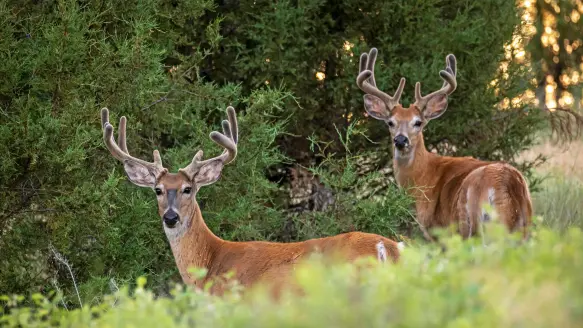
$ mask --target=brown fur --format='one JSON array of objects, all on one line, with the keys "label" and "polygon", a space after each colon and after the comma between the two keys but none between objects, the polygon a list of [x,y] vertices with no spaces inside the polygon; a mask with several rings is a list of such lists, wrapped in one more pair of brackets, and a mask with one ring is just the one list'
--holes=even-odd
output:
[{"label": "brown fur", "polygon": [[[326,258],[352,261],[358,258],[370,256],[377,257],[382,261],[388,256],[394,263],[398,261],[400,253],[397,243],[382,236],[359,232],[347,233],[331,237],[312,239],[304,242],[280,243],[256,241],[248,242],[232,242],[223,240],[213,234],[206,226],[196,200],[196,194],[201,187],[216,182],[219,178],[224,165],[230,163],[237,155],[238,130],[235,111],[232,107],[227,107],[229,121],[223,121],[223,134],[214,131],[209,135],[215,142],[225,148],[225,152],[217,157],[202,161],[203,152],[199,151],[194,157],[190,165],[176,173],[169,173],[163,166],[159,153],[154,150],[154,162],[150,163],[133,157],[129,153],[126,146],[126,117],[120,118],[120,131],[117,145],[113,137],[113,127],[109,122],[109,113],[106,108],[102,109],[102,125],[104,129],[104,140],[112,155],[124,163],[124,168],[130,181],[139,186],[152,188],[156,191],[159,213],[177,265],[184,283],[201,287],[211,280],[214,284],[210,291],[214,294],[222,294],[225,289],[223,276],[232,271],[236,280],[245,287],[256,286],[259,282],[268,285],[274,296],[278,296],[284,286],[294,287],[288,284],[290,275],[298,263],[317,251],[323,253]],[[208,269],[205,279],[196,280],[189,271],[191,267]],[[384,243],[384,252],[377,251],[378,242]]]},{"label": "brown fur", "polygon": [[427,229],[455,224],[464,238],[476,235],[480,222],[491,219],[484,209],[484,204],[490,204],[500,219],[511,232],[521,229],[524,237],[528,236],[528,227],[531,223],[532,209],[531,199],[526,181],[518,170],[506,163],[481,161],[470,157],[453,157],[441,156],[428,152],[425,148],[422,131],[429,121],[440,117],[446,111],[448,104],[448,95],[454,92],[457,86],[457,60],[453,54],[446,55],[446,68],[439,73],[444,82],[441,88],[425,96],[421,95],[421,85],[418,81],[415,86],[415,102],[407,109],[400,104],[400,99],[406,80],[401,78],[398,88],[392,97],[377,88],[374,75],[374,67],[377,56],[377,48],[372,48],[369,53],[363,53],[360,58],[360,72],[356,80],[358,87],[365,92],[364,101],[365,109],[370,116],[387,123],[393,142],[395,178],[400,186],[408,189],[415,198],[418,219],[426,238],[433,240]]},{"label": "brown fur", "polygon": [[[260,282],[270,284],[277,295],[285,285],[295,265],[315,251],[331,257],[338,256],[342,259],[352,261],[360,257],[369,256],[377,257],[376,244],[381,240],[384,244],[390,257],[395,263],[399,258],[399,251],[396,242],[378,235],[359,232],[346,233],[335,236],[308,240],[303,242],[281,243],[259,241],[243,242],[234,242],[222,240],[211,232],[206,225],[194,195],[180,202],[180,215],[189,221],[184,225],[173,229],[183,229],[177,238],[169,237],[172,250],[180,273],[185,283],[201,287],[207,282],[234,270],[234,278],[242,285],[248,287]],[[157,185],[170,189],[182,188],[191,184],[184,175],[168,173],[162,176]],[[187,269],[192,266],[206,268],[209,272],[204,280],[195,281]],[[165,197],[160,197],[159,206],[160,215],[162,215],[166,206]],[[223,294],[223,288],[220,283],[210,290],[216,294]]]},{"label": "brown fur", "polygon": [[458,157],[440,156],[427,151],[424,144],[422,130],[416,133],[410,129],[409,123],[415,116],[423,118],[423,114],[414,106],[406,109],[399,105],[391,111],[391,117],[397,121],[397,127],[402,126],[407,127],[411,153],[415,154],[410,163],[396,158],[393,161],[396,179],[399,185],[408,189],[415,198],[416,208],[419,223],[427,229],[434,227],[441,227],[456,224],[461,235],[465,237],[476,235],[482,218],[483,203],[489,203],[489,191],[492,187],[494,197],[492,204],[502,222],[508,227],[509,231],[522,230],[525,237],[527,236],[527,227],[531,224],[532,206],[527,184],[521,173],[513,167],[504,163],[483,161],[468,157]]}]

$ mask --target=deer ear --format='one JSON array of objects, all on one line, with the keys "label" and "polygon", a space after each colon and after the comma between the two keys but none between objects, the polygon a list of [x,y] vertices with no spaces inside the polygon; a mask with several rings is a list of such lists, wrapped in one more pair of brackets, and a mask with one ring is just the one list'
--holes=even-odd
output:
[{"label": "deer ear", "polygon": [[364,102],[365,108],[368,114],[374,118],[378,120],[388,120],[390,116],[390,112],[385,103],[380,98],[370,94],[366,94],[364,97]]},{"label": "deer ear", "polygon": [[124,168],[128,178],[131,182],[138,186],[143,187],[149,187],[154,188],[156,181],[156,177],[154,173],[150,171],[147,167],[139,163],[134,162],[129,160],[124,160]]},{"label": "deer ear", "polygon": [[194,178],[195,185],[198,187],[209,185],[215,183],[220,177],[224,164],[221,159],[216,159],[204,164],[198,171],[195,175]]},{"label": "deer ear", "polygon": [[438,94],[433,97],[429,99],[425,108],[423,111],[423,116],[428,120],[436,119],[437,118],[444,114],[448,106],[448,102],[447,95],[443,94]]}]

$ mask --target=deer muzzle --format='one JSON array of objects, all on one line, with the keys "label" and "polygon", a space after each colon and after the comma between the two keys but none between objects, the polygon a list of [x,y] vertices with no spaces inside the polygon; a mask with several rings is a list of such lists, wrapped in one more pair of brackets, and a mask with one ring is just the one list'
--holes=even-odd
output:
[{"label": "deer muzzle", "polygon": [[406,136],[402,135],[398,135],[393,139],[395,147],[399,150],[404,150],[409,144],[409,140]]},{"label": "deer muzzle", "polygon": [[170,209],[163,215],[163,220],[165,224],[168,228],[172,228],[175,227],[179,220],[179,215],[174,210]]}]

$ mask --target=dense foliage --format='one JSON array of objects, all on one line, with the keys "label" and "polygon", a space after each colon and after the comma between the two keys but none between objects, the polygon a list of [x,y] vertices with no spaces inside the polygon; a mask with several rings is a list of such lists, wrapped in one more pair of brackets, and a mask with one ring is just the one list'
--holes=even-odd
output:
[{"label": "dense foliage", "polygon": [[[184,79],[185,71],[178,72],[162,64],[177,42],[164,31],[158,18],[163,8],[153,2],[143,2],[122,10],[112,3],[103,8],[71,1],[59,3],[22,3],[22,12],[4,5],[2,14],[7,20],[2,28],[2,72],[1,93],[5,99],[0,131],[2,159],[0,170],[2,178],[0,265],[4,268],[0,276],[0,290],[8,292],[54,288],[70,277],[69,269],[58,258],[67,260],[80,284],[81,294],[91,298],[103,292],[112,277],[121,283],[140,274],[155,273],[160,283],[175,273],[175,268],[157,213],[152,191],[138,188],[127,182],[122,166],[104,148],[100,123],[100,108],[109,107],[115,127],[121,114],[128,116],[128,146],[133,155],[152,160],[152,149],[160,149],[165,165],[174,171],[187,164],[198,149],[204,149],[206,157],[222,152],[207,136],[212,129],[218,129],[228,103],[238,108],[241,131],[240,153],[235,164],[225,168],[222,181],[211,189],[201,191],[198,197],[211,227],[218,233],[230,239],[266,239],[278,226],[277,213],[264,205],[275,187],[262,175],[265,168],[283,160],[273,143],[284,121],[275,118],[288,94],[277,90],[264,90],[245,97],[235,84],[221,86]],[[185,65],[191,66],[194,78],[204,53],[215,48],[219,39],[216,24],[201,32],[208,43],[200,42],[196,52]],[[189,11],[194,15],[202,15],[207,3],[199,3]],[[232,197],[235,192],[246,197]]]},{"label": "dense foliage", "polygon": [[376,264],[365,270],[358,271],[358,265],[342,264],[327,267],[316,261],[297,268],[295,279],[307,294],[303,297],[284,297],[280,303],[273,303],[261,289],[242,298],[238,287],[223,298],[212,297],[201,291],[176,287],[169,298],[156,298],[142,278],[137,289],[130,291],[126,288],[106,297],[104,302],[98,306],[68,311],[62,307],[59,296],[49,299],[34,294],[35,306],[16,309],[22,297],[3,297],[6,314],[0,321],[8,327],[14,327],[34,325],[38,327],[77,326],[108,327],[116,326],[165,327],[318,327],[326,326],[345,327],[391,327],[577,327],[583,319],[583,277],[580,273],[583,268],[583,235],[580,229],[572,229],[561,236],[555,232],[543,229],[529,243],[516,247],[516,240],[510,240],[501,226],[487,226],[486,239],[463,242],[457,237],[447,239],[448,251],[442,254],[434,247],[413,247],[406,249],[402,262],[398,266]]},{"label": "dense foliage", "polygon": [[[511,64],[505,72],[498,71],[498,63],[519,19],[512,1],[498,0],[477,2],[432,0],[364,1],[158,1],[115,2],[111,1],[36,1],[14,0],[0,3],[0,188],[0,293],[25,293],[62,288],[69,306],[98,303],[102,295],[145,274],[155,292],[164,293],[167,281],[178,278],[156,209],[153,192],[133,186],[125,178],[121,164],[111,157],[103,145],[99,116],[101,107],[109,107],[115,127],[121,114],[128,117],[128,145],[132,154],[151,161],[153,149],[160,149],[164,163],[174,171],[188,163],[199,148],[209,157],[221,151],[208,138],[209,131],[217,129],[229,103],[238,110],[241,132],[238,160],[226,167],[218,184],[202,189],[198,198],[211,231],[228,240],[299,240],[357,229],[393,237],[407,229],[410,201],[392,185],[386,190],[360,195],[353,191],[379,175],[374,170],[366,177],[357,176],[354,161],[377,149],[385,162],[389,161],[386,128],[379,123],[362,117],[362,93],[355,86],[358,56],[373,45],[380,49],[376,75],[380,87],[390,91],[401,76],[408,77],[404,100],[412,100],[414,81],[421,80],[425,91],[442,85],[437,73],[443,66],[446,53],[455,53],[459,61],[458,89],[451,98],[448,113],[430,125],[426,135],[430,145],[447,139],[457,147],[457,154],[512,161],[517,152],[530,145],[540,118],[523,104],[513,104],[502,114],[495,105],[524,91],[529,72]],[[277,183],[267,179],[269,169],[296,161],[311,165],[336,195],[336,202],[324,212],[288,217]],[[490,82],[503,74],[495,88],[489,88]]]},{"label": "dense foliage", "polygon": [[530,85],[531,74],[518,65],[509,65],[506,71],[500,70],[500,62],[504,58],[504,45],[511,42],[513,33],[518,32],[521,13],[512,1],[501,0],[485,1],[404,0],[390,1],[366,1],[354,0],[332,1],[318,0],[296,1],[226,1],[216,9],[223,17],[221,51],[211,56],[214,68],[205,71],[211,81],[240,81],[245,93],[265,85],[283,86],[297,96],[299,105],[288,129],[294,136],[286,136],[282,141],[286,153],[303,162],[314,161],[304,136],[313,134],[325,141],[333,141],[328,150],[343,152],[335,127],[346,130],[352,121],[359,119],[369,128],[368,139],[361,137],[354,140],[354,149],[388,150],[387,129],[381,122],[364,118],[363,94],[355,84],[360,54],[376,46],[379,50],[376,69],[376,78],[380,89],[393,93],[401,76],[407,79],[402,100],[406,105],[414,99],[414,83],[421,81],[423,93],[438,89],[443,84],[437,72],[444,67],[446,54],[455,53],[458,61],[458,88],[451,97],[447,114],[429,125],[426,135],[427,144],[432,145],[445,140],[456,146],[460,156],[471,155],[483,158],[512,160],[515,153],[532,143],[531,134],[537,127],[538,115],[526,115],[528,105],[511,102],[504,113],[498,112],[496,105],[517,97]]}]

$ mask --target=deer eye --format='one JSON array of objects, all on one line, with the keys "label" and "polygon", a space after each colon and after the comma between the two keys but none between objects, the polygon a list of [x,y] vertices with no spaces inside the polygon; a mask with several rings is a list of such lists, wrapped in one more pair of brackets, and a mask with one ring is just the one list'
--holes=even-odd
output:
[{"label": "deer eye", "polygon": [[155,191],[156,195],[162,195],[162,190],[159,188],[155,188]]},{"label": "deer eye", "polygon": [[392,121],[388,121],[387,123],[389,127],[393,128],[395,125],[396,124]]},{"label": "deer eye", "polygon": [[422,121],[415,121],[414,126],[415,127],[421,127],[422,123]]},{"label": "deer eye", "polygon": [[186,194],[190,194],[192,189],[191,187],[186,187],[185,189],[184,187],[183,193]]}]

